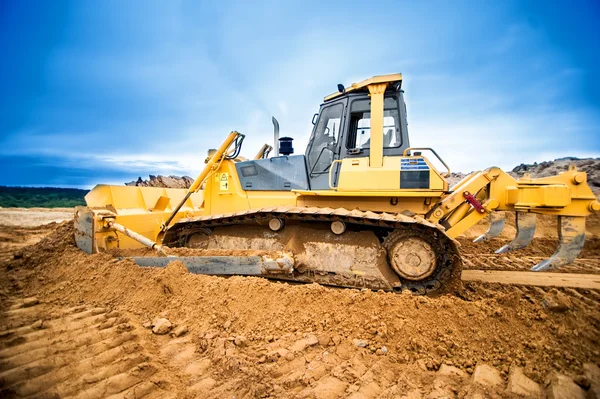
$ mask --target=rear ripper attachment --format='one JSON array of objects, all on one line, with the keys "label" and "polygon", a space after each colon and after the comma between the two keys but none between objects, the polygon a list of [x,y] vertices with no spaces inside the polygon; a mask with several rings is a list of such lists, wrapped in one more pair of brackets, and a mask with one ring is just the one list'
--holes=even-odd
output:
[{"label": "rear ripper attachment", "polygon": [[[504,211],[516,212],[516,237],[497,252],[517,251],[532,242],[537,214],[557,215],[559,230],[559,245],[553,256],[533,267],[535,271],[557,268],[573,261],[583,246],[585,238],[585,218],[600,207],[586,182],[587,176],[573,167],[559,175],[537,179],[526,176],[518,180],[495,167],[471,174],[450,189],[447,179],[451,170],[432,148],[410,148],[401,73],[374,77],[347,87],[339,84],[337,92],[325,97],[319,111],[313,118],[313,129],[304,155],[293,155],[292,137],[279,137],[279,123],[273,117],[274,145],[265,144],[251,160],[241,157],[243,135],[233,130],[217,150],[210,150],[203,170],[188,190],[144,187],[97,186],[86,195],[86,207],[77,208],[75,219],[76,244],[87,253],[112,252],[117,256],[135,255],[135,261],[142,266],[162,267],[172,260],[182,260],[192,273],[224,275],[238,274],[262,276],[275,279],[394,291],[406,289],[418,294],[438,294],[450,291],[459,283],[462,264],[455,238],[486,217],[490,218],[490,229],[474,241],[482,241],[499,236],[505,224]],[[138,257],[135,249],[153,248],[154,257]],[[431,161],[439,162],[446,170],[439,171]]]},{"label": "rear ripper attachment", "polygon": [[[557,249],[551,257],[532,267],[532,271],[545,271],[557,268],[573,262],[583,248],[585,240],[585,219],[590,213],[600,211],[600,204],[586,183],[587,175],[573,166],[556,176],[534,179],[527,175],[517,181],[497,167],[468,176],[451,189],[454,191],[441,201],[439,205],[430,212],[430,220],[439,220],[451,237],[455,237],[479,219],[489,215],[489,230],[473,241],[478,242],[498,237],[505,227],[505,211],[515,211],[516,236],[511,242],[498,249],[495,253],[500,254],[519,250],[529,245],[534,237],[536,226],[537,214],[556,215],[559,241]],[[468,201],[457,204],[461,192]],[[470,195],[468,191],[477,192],[475,196]]]}]

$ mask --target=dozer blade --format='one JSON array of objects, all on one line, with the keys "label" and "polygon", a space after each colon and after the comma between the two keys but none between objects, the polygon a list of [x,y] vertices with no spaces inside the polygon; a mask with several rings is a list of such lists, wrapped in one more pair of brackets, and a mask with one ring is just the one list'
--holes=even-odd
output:
[{"label": "dozer blade", "polygon": [[490,225],[488,229],[485,233],[474,240],[475,243],[494,238],[501,234],[504,228],[505,224],[505,212],[492,212],[489,217]]},{"label": "dozer blade", "polygon": [[550,258],[543,261],[534,266],[531,271],[545,271],[557,268],[573,262],[580,252],[584,245],[585,239],[585,217],[563,216],[558,216],[558,226],[559,244],[555,252]]},{"label": "dozer blade", "polygon": [[508,244],[502,247],[495,252],[496,254],[500,254],[524,248],[531,242],[534,236],[536,225],[536,221],[537,219],[536,214],[532,213],[516,212],[516,223],[517,233],[514,239]]},{"label": "dozer blade", "polygon": [[294,264],[294,258],[287,254],[282,253],[276,257],[272,257],[264,255],[260,256],[186,256],[180,257],[176,256],[158,257],[135,257],[131,258],[134,262],[140,266],[153,267],[165,267],[173,261],[180,261],[184,263],[190,273],[197,274],[224,275],[265,275],[281,273],[292,273]]}]

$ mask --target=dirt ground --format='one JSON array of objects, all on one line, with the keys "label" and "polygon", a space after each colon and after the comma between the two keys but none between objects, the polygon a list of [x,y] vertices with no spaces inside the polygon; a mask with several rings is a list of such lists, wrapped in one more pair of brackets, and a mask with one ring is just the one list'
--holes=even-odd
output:
[{"label": "dirt ground", "polygon": [[[0,213],[0,397],[229,398],[484,398],[522,398],[510,390],[512,374],[518,367],[544,391],[552,373],[562,373],[581,381],[585,363],[600,364],[600,291],[594,289],[539,287],[529,285],[464,282],[462,291],[436,298],[373,291],[273,282],[260,278],[238,277],[227,278],[189,274],[181,262],[173,262],[166,268],[140,268],[130,261],[113,259],[109,254],[85,255],[74,246],[72,224],[55,222],[41,227],[9,227]],[[485,231],[484,223],[459,240],[466,270],[526,270],[553,252],[556,242],[554,220],[541,218],[535,239],[529,248],[505,257],[492,252],[512,238],[514,223],[499,239],[472,245],[471,239]],[[599,225],[597,216],[589,222],[586,246],[578,261],[555,273],[582,273],[600,275]],[[483,364],[490,366],[499,373],[500,383],[486,383],[476,370]],[[154,334],[151,329],[162,325],[168,334]]]}]

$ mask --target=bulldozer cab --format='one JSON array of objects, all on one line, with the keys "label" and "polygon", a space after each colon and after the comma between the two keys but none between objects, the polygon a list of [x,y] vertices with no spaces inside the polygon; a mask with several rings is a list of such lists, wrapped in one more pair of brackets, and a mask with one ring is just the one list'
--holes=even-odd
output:
[{"label": "bulldozer cab", "polygon": [[[339,176],[340,164],[333,161],[356,157],[370,157],[372,151],[377,151],[384,156],[402,156],[405,149],[409,147],[409,141],[406,116],[406,109],[401,86],[401,75],[389,75],[385,77],[378,77],[356,84],[347,90],[342,87],[339,92],[326,97],[321,107],[305,153],[311,190],[329,189],[332,182],[335,187]],[[373,79],[378,78],[385,82],[383,101],[383,123],[372,129],[371,118],[373,105],[369,85]],[[329,176],[331,167],[333,168],[331,180]],[[378,140],[372,140],[372,136],[377,136]]]}]

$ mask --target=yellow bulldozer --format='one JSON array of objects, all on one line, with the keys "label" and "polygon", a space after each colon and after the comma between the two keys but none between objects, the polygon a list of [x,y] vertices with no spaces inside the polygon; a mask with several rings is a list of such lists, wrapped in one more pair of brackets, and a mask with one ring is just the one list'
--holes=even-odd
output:
[{"label": "yellow bulldozer", "polygon": [[[347,87],[338,84],[338,91],[326,97],[313,118],[314,127],[304,155],[295,155],[291,137],[279,137],[279,126],[274,118],[275,138],[273,146],[265,144],[251,160],[240,156],[244,135],[232,131],[218,149],[209,151],[204,169],[188,190],[182,189],[98,185],[85,197],[87,206],[76,209],[75,236],[78,247],[89,254],[149,247],[156,250],[156,255],[133,257],[140,266],[164,266],[174,259],[182,260],[191,272],[221,275],[258,275],[275,279],[384,290],[410,290],[417,294],[439,294],[452,289],[460,279],[462,265],[457,237],[486,217],[490,218],[490,229],[475,241],[486,240],[499,235],[504,226],[504,211],[515,211],[517,236],[497,252],[518,250],[529,244],[534,236],[537,214],[557,215],[558,219],[559,245],[552,256],[532,268],[537,271],[552,269],[573,262],[585,243],[585,217],[600,210],[600,204],[588,186],[586,174],[572,167],[556,176],[534,179],[526,175],[518,181],[497,167],[470,174],[451,188],[446,180],[451,170],[433,149],[410,147],[401,73],[374,77]],[[434,165],[433,159],[445,168],[439,171]]]}]

